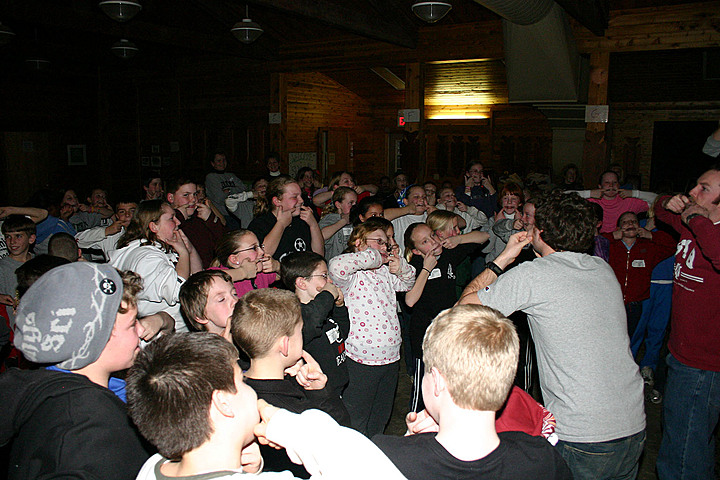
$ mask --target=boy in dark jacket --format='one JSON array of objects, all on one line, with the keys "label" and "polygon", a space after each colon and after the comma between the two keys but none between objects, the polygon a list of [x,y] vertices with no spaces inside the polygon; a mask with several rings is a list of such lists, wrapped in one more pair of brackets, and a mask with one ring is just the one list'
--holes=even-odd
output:
[{"label": "boy in dark jacket", "polygon": [[304,350],[312,355],[328,378],[327,387],[340,397],[348,383],[348,375],[346,363],[345,340],[349,334],[350,322],[342,291],[329,279],[327,264],[322,256],[313,252],[299,252],[285,256],[281,263],[281,277],[287,288],[294,291],[300,301],[303,323],[302,331]]}]

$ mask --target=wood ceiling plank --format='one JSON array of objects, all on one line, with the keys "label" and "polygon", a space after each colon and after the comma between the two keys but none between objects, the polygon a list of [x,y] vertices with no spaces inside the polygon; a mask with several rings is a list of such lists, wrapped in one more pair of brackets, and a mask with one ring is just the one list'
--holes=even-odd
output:
[{"label": "wood ceiling plank", "polygon": [[315,0],[250,0],[249,3],[268,7],[282,11],[310,18],[353,33],[369,38],[408,48],[415,48],[418,40],[412,35],[405,32],[404,26],[396,23],[390,22],[375,15],[332,3]]}]

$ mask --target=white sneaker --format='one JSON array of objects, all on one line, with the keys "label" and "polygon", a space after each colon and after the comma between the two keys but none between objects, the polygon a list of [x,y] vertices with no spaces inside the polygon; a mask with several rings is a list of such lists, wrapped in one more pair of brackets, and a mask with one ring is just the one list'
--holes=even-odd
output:
[{"label": "white sneaker", "polygon": [[643,379],[644,383],[650,387],[654,386],[654,376],[652,368],[648,366],[644,366],[640,371],[641,376]]}]

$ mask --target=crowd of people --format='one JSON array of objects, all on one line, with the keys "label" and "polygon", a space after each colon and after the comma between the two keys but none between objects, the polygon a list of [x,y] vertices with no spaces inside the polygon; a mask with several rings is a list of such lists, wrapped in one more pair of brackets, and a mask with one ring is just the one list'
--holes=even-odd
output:
[{"label": "crowd of people", "polygon": [[[594,189],[584,190],[577,166],[567,165],[556,184],[518,176],[494,179],[479,161],[470,161],[458,182],[413,182],[404,171],[360,186],[350,172],[336,172],[324,187],[313,169],[301,168],[294,178],[281,173],[278,155],[267,157],[268,174],[247,183],[228,171],[225,154],[216,153],[204,182],[181,176],[165,179],[150,171],[137,199],[123,194],[110,203],[105,190],[97,187],[81,202],[75,189],[39,191],[25,206],[0,208],[0,316],[0,344],[2,351],[0,443],[9,478],[229,478],[248,472],[267,478],[362,478],[635,479],[646,439],[645,401],[664,404],[663,438],[656,468],[661,479],[713,478],[714,432],[720,410],[720,328],[720,164],[707,170],[688,193],[658,195],[632,188],[616,167],[603,172]],[[414,381],[405,437],[384,435],[395,401],[401,358]]]}]

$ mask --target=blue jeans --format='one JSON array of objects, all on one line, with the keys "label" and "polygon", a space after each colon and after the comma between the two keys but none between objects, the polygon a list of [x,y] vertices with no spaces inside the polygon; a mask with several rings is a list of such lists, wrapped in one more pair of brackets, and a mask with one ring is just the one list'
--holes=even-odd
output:
[{"label": "blue jeans", "polygon": [[645,429],[636,434],[618,439],[605,442],[589,443],[583,443],[559,441],[557,445],[559,452],[569,466],[575,480],[634,480],[637,476],[639,465],[639,459],[644,447],[646,436]]},{"label": "blue jeans", "polygon": [[671,311],[672,284],[661,284],[651,283],[649,298],[643,301],[641,318],[635,331],[631,338],[631,350],[634,357],[636,357],[644,339],[645,341],[645,353],[640,362],[640,367],[648,366],[655,370],[657,366],[664,337]]},{"label": "blue jeans", "polygon": [[714,480],[714,462],[715,446],[713,432],[718,422],[720,411],[720,373],[685,366],[670,353],[667,357],[668,376],[663,403],[663,435],[656,466],[660,480],[703,479]]}]

